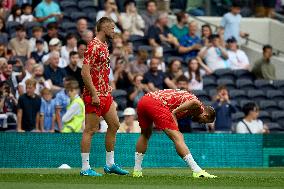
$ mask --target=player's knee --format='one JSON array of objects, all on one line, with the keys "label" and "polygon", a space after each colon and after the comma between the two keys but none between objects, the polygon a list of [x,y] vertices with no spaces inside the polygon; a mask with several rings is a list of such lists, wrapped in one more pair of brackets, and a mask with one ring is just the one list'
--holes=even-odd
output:
[{"label": "player's knee", "polygon": [[92,135],[98,131],[98,128],[94,128],[96,127],[92,128],[86,128],[84,129],[84,133],[91,135]]},{"label": "player's knee", "polygon": [[114,124],[110,126],[109,126],[107,130],[110,132],[115,132],[116,133],[120,126],[119,124]]}]

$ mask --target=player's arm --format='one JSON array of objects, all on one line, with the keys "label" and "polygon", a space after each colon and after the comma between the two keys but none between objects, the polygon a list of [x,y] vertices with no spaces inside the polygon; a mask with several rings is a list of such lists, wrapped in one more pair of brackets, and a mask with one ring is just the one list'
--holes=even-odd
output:
[{"label": "player's arm", "polygon": [[92,96],[97,96],[97,92],[92,82],[92,79],[90,73],[90,65],[87,64],[83,64],[82,68],[81,73],[84,83],[86,87],[90,92]]},{"label": "player's arm", "polygon": [[200,101],[196,99],[191,99],[193,100],[189,100],[185,102],[175,109],[174,109],[172,113],[176,116],[179,113],[184,111],[188,111],[190,112],[192,116],[196,116],[200,114],[200,109],[202,105]]}]

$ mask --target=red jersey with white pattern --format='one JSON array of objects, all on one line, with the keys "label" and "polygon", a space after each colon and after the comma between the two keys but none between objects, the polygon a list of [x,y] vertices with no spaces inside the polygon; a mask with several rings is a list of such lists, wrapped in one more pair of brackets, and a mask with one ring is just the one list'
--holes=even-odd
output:
[{"label": "red jersey with white pattern", "polygon": [[[92,80],[92,82],[96,89],[98,97],[99,96],[107,96],[111,93],[112,89],[110,85],[109,84],[110,64],[110,60],[109,55],[108,46],[106,42],[104,43],[99,40],[99,39],[95,38],[90,42],[89,43],[87,49],[84,54],[84,59],[83,64],[88,64],[90,67],[90,73]],[[83,92],[83,96],[91,96],[91,94],[89,90],[85,87],[84,86]]]},{"label": "red jersey with white pattern", "polygon": [[[164,89],[166,90],[161,90],[153,92],[147,93],[146,96],[149,96],[157,100],[163,104],[164,106],[168,107],[171,112],[185,102],[189,100],[196,99],[198,98],[193,94],[187,91],[183,90],[169,89]],[[178,119],[182,118],[187,116],[190,112],[186,111],[182,112],[180,112],[177,116]],[[203,106],[199,108],[201,108],[201,112],[203,112],[204,109]]]}]

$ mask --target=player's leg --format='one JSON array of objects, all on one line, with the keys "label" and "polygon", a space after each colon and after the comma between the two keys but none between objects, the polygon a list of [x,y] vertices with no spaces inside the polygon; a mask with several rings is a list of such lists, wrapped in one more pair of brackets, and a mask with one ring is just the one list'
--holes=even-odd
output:
[{"label": "player's leg", "polygon": [[90,149],[92,137],[93,136],[95,132],[97,132],[99,127],[100,117],[98,116],[94,113],[89,113],[91,114],[86,114],[85,127],[84,131],[83,132],[81,143],[81,148],[82,166],[82,170],[80,173],[81,175],[86,176],[101,176],[101,174],[99,174],[94,171],[90,168],[89,159]]},{"label": "player's leg", "polygon": [[113,101],[107,113],[103,116],[105,120],[108,125],[108,127],[105,138],[106,158],[106,166],[104,167],[104,171],[107,173],[113,173],[123,175],[129,174],[129,172],[118,167],[114,162],[114,148],[116,139],[116,135],[117,131],[118,130],[120,125],[115,104]]},{"label": "player's leg", "polygon": [[214,178],[217,176],[211,175],[209,174],[200,168],[193,158],[187,146],[184,141],[184,138],[181,132],[177,130],[172,130],[167,128],[163,130],[173,142],[174,142],[176,150],[178,154],[186,163],[192,170],[193,172],[193,176],[196,177],[203,177]]}]

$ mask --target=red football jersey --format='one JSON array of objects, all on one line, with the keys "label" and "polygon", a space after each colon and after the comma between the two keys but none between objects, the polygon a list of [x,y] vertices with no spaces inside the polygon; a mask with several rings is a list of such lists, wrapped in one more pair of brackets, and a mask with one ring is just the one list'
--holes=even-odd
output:
[{"label": "red football jersey", "polygon": [[[166,89],[165,90],[161,90],[153,92],[151,92],[147,94],[146,95],[151,97],[159,101],[165,106],[169,108],[171,112],[185,102],[189,100],[196,99],[198,98],[193,94],[189,92],[184,90]],[[188,115],[191,112],[185,111],[183,112],[178,113],[177,118],[179,119],[184,117]],[[203,107],[201,107],[202,111],[200,112],[203,112]]]},{"label": "red football jersey", "polygon": [[[93,85],[94,85],[97,91],[97,95],[100,96],[107,96],[111,93],[112,89],[110,85],[109,84],[110,64],[110,60],[109,55],[108,46],[106,42],[104,43],[99,40],[99,39],[95,38],[90,42],[89,43],[87,49],[84,54],[84,59],[83,64],[87,64],[90,65],[90,74],[92,78]],[[83,92],[83,96],[91,96],[91,95],[89,91],[86,87],[84,87]]]}]

